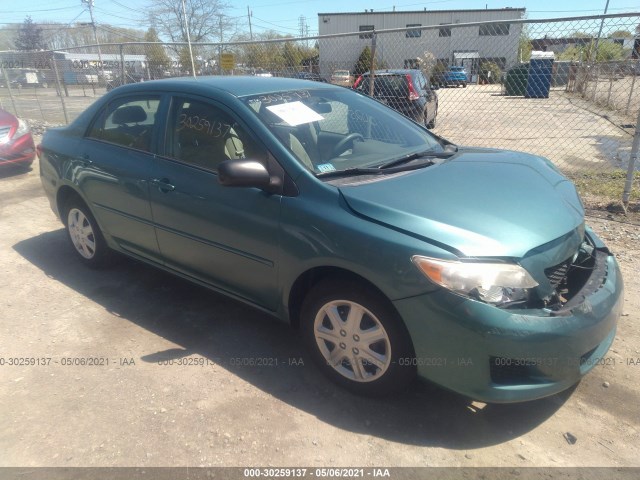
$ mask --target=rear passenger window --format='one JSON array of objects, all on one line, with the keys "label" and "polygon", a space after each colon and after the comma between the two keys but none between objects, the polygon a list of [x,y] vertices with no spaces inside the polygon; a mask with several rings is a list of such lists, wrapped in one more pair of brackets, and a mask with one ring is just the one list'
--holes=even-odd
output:
[{"label": "rear passenger window", "polygon": [[160,102],[160,97],[137,97],[133,99],[120,100],[113,103],[96,119],[87,136],[99,140],[139,150],[150,152],[152,135]]}]

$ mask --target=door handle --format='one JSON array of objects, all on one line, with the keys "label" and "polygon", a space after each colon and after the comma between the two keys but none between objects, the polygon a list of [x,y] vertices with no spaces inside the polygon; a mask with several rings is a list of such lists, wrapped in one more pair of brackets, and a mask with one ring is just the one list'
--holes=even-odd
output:
[{"label": "door handle", "polygon": [[161,192],[166,193],[175,190],[175,186],[169,183],[169,179],[165,178],[161,178],[163,179],[152,179],[150,183],[158,188]]},{"label": "door handle", "polygon": [[86,167],[92,164],[94,162],[90,159],[90,155],[86,153],[85,153],[78,159],[78,163],[85,167]]}]

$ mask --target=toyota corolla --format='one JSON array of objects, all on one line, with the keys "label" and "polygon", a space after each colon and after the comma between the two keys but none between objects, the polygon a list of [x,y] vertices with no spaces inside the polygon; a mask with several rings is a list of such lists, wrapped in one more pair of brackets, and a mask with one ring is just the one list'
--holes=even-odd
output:
[{"label": "toyota corolla", "polygon": [[470,397],[489,402],[516,402],[548,396],[572,386],[604,356],[613,341],[621,308],[623,283],[615,257],[585,223],[583,207],[574,187],[547,159],[525,153],[454,145],[371,98],[337,86],[292,79],[244,77],[156,80],[119,87],[101,98],[67,127],[47,131],[39,148],[42,182],[52,207],[63,222],[78,260],[92,267],[105,266],[117,251],[259,308],[300,329],[305,348],[329,378],[365,396],[383,394],[405,388],[416,375]]}]

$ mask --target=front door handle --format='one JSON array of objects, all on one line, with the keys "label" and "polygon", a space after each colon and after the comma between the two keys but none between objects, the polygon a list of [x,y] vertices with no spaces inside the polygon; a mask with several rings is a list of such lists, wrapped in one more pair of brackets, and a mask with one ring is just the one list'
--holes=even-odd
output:
[{"label": "front door handle", "polygon": [[166,193],[175,190],[175,186],[170,183],[169,179],[165,178],[161,178],[163,179],[152,179],[150,183],[158,188],[161,192]]}]

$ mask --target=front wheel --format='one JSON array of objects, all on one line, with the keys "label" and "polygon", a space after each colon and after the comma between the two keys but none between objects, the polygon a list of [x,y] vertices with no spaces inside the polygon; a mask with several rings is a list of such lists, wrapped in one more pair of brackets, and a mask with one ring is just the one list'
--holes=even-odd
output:
[{"label": "front wheel", "polygon": [[311,290],[304,302],[301,314],[301,324],[304,340],[311,355],[323,372],[335,382],[358,394],[376,396],[389,394],[405,388],[415,376],[415,366],[412,342],[406,328],[388,300],[372,289],[351,281],[334,280],[322,281]]},{"label": "front wheel", "polygon": [[90,267],[95,268],[100,267],[105,265],[111,257],[111,251],[108,247],[105,240],[95,219],[92,214],[83,202],[78,199],[72,199],[67,203],[64,214],[65,225],[69,239],[77,256],[81,262]]}]

